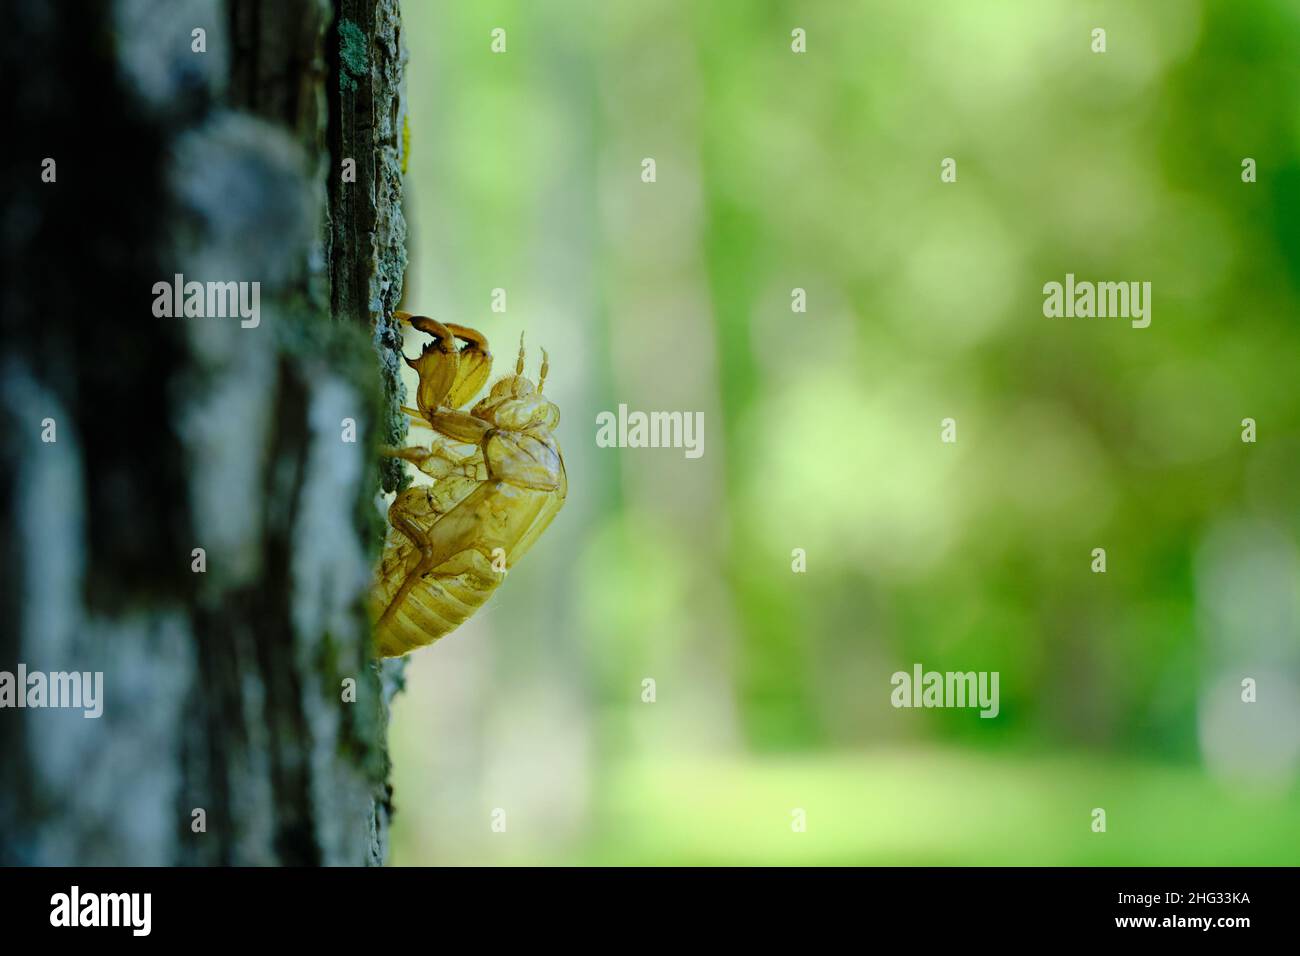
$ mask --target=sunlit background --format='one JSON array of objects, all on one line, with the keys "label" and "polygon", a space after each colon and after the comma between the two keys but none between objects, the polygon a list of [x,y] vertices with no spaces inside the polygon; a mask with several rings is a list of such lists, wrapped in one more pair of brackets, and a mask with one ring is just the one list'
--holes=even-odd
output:
[{"label": "sunlit background", "polygon": [[[412,233],[406,307],[484,330],[503,371],[525,330],[532,374],[546,346],[570,487],[568,506],[487,607],[457,633],[413,656],[392,724],[395,864],[575,863],[1136,864],[1300,864],[1300,31],[1294,0],[1118,2],[546,2],[405,3],[411,143],[406,197]],[[1125,319],[1045,319],[1042,286],[1070,272],[1082,279],[1152,282],[1152,326],[1134,330]],[[890,675],[918,664],[939,671],[999,671],[1001,711],[892,709]],[[704,412],[704,451],[596,448],[596,414],[618,408]],[[957,159],[957,183],[940,183],[942,158]],[[958,442],[940,442],[940,420],[956,419]],[[1242,158],[1257,160],[1258,183],[1241,182]],[[1107,30],[1107,53],[1091,52],[1093,27]],[[1107,573],[1090,571],[1095,547],[1107,549]],[[793,28],[806,29],[807,53],[791,52]],[[807,313],[791,312],[793,288],[806,289]],[[1245,417],[1257,421],[1258,442],[1240,441]],[[506,53],[491,53],[492,29],[506,30]],[[792,549],[806,549],[807,573],[792,572]],[[1241,702],[1244,677],[1257,681],[1257,702]],[[641,181],[643,158],[656,160],[657,182]],[[495,288],[506,289],[507,312],[490,310]],[[1093,808],[1106,810],[1106,833],[1092,832]]]}]

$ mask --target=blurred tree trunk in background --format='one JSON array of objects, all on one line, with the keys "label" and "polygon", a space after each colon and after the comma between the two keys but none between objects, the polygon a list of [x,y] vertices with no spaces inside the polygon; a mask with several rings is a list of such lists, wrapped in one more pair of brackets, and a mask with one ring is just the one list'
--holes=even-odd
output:
[{"label": "blurred tree trunk in background", "polygon": [[[0,670],[103,672],[103,716],[92,720],[71,709],[0,709],[0,864],[358,864],[383,862],[390,809],[386,736],[388,702],[400,681],[400,667],[372,663],[364,600],[381,534],[374,446],[402,438],[390,313],[400,295],[405,259],[401,196],[402,49],[397,1],[120,0],[92,5],[31,0],[10,11],[0,48],[18,123],[8,128],[0,225],[4,262],[0,431]],[[260,322],[251,328],[236,317],[155,317],[153,286],[178,274],[190,282],[260,282]],[[55,182],[41,181],[46,157],[55,159]],[[340,178],[348,158],[356,160],[356,183]],[[193,570],[201,547],[207,570]]]}]

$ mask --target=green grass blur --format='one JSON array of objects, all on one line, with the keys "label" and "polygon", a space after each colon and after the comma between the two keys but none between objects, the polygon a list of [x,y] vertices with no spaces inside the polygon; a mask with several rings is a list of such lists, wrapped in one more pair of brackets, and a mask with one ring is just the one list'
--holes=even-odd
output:
[{"label": "green grass blur", "polygon": [[[486,608],[457,633],[412,657],[408,690],[394,704],[395,863],[1300,864],[1300,7],[1290,0],[791,2],[484,3],[408,3],[411,262],[406,307],[483,330],[502,364],[526,331],[531,373],[547,347],[571,492],[565,510]],[[1001,714],[891,708],[889,676],[920,661],[927,669],[999,671]],[[595,447],[595,414],[618,408],[703,411],[706,453]],[[1152,321],[1044,318],[1042,286],[1071,272],[1081,280],[1152,282]],[[957,444],[940,443],[940,421],[957,419]],[[958,160],[957,183],[940,183],[942,158]],[[807,30],[807,54],[790,52],[792,28]],[[1257,680],[1258,702],[1240,702],[1242,678]],[[1094,547],[1107,549],[1107,573],[1089,571]],[[1090,51],[1093,27],[1107,29],[1107,53]],[[807,573],[791,573],[791,549],[806,549]],[[807,314],[791,313],[793,288],[807,290]],[[507,289],[507,313],[491,312],[492,289]],[[1242,158],[1257,160],[1258,182],[1242,183]],[[1245,417],[1258,422],[1257,443],[1239,440]],[[641,182],[642,158],[656,159],[657,182]],[[791,831],[791,809],[807,811],[807,833]],[[490,52],[495,27],[506,29],[506,53]],[[1107,810],[1107,832],[1090,830],[1095,807]],[[643,679],[656,680],[656,702],[641,702]],[[491,830],[493,809],[506,810],[506,833]]]}]

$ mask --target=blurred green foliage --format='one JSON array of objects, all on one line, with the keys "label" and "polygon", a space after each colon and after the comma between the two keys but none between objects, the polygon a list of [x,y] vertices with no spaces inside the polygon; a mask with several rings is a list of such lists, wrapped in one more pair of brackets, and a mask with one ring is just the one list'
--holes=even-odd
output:
[{"label": "blurred green foliage", "polygon": [[[1300,863],[1300,393],[1300,7],[1290,0],[1106,2],[580,3],[407,4],[412,252],[407,306],[482,329],[507,357],[520,332],[549,349],[571,490],[568,507],[479,618],[416,658],[394,721],[395,862],[1233,863]],[[889,675],[918,661],[930,669],[1000,671],[1001,714],[890,708]],[[618,407],[706,412],[706,455],[695,462],[670,449],[596,449],[594,415]],[[1070,272],[1082,279],[1152,282],[1152,321],[1044,318],[1042,285]],[[1256,678],[1260,700],[1241,704],[1240,679]],[[793,807],[808,809],[808,833],[791,833]],[[1107,833],[1090,832],[1091,808],[1107,809]],[[957,183],[940,183],[942,158],[957,159]],[[509,291],[505,315],[488,311],[496,287]],[[792,28],[807,30],[807,54],[791,53]],[[1092,28],[1107,29],[1107,53],[1090,51]],[[1094,547],[1107,549],[1107,573],[1089,571]],[[790,311],[793,288],[807,290],[807,314]],[[945,417],[957,420],[958,442],[939,442]],[[791,573],[794,547],[807,550],[807,574]],[[1258,422],[1257,444],[1239,440],[1245,417]],[[1257,160],[1258,182],[1242,183],[1242,158]],[[508,811],[506,834],[488,827],[496,807]],[[641,181],[642,158],[656,159],[657,182]],[[506,53],[490,52],[495,27],[506,29]],[[656,702],[642,702],[644,678],[656,680]]]}]

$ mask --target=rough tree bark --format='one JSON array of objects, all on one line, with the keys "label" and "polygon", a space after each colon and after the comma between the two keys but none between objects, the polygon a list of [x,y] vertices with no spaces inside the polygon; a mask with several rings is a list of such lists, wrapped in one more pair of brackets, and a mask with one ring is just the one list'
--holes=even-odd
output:
[{"label": "rough tree bark", "polygon": [[[363,599],[383,529],[374,494],[398,478],[375,467],[377,444],[402,440],[391,311],[400,295],[405,258],[401,197],[403,56],[397,0],[117,0],[102,4],[30,2],[11,12],[0,35],[0,52],[17,118],[5,151],[0,234],[5,262],[0,369],[0,670],[103,672],[103,717],[87,720],[80,710],[0,708],[0,864],[377,864],[384,860],[390,799],[385,741],[388,701],[401,681],[400,667],[373,663]],[[153,286],[178,274],[193,282],[260,282],[260,323],[247,329],[237,317],[156,317]],[[356,183],[341,182],[345,158],[356,159]],[[55,181],[41,180],[46,157],[55,159]],[[205,549],[206,572],[193,571],[196,548]],[[203,29],[206,52],[195,52],[195,29]],[[348,678],[356,681],[355,702],[344,701]],[[346,418],[356,421],[356,442],[347,441]]]}]

